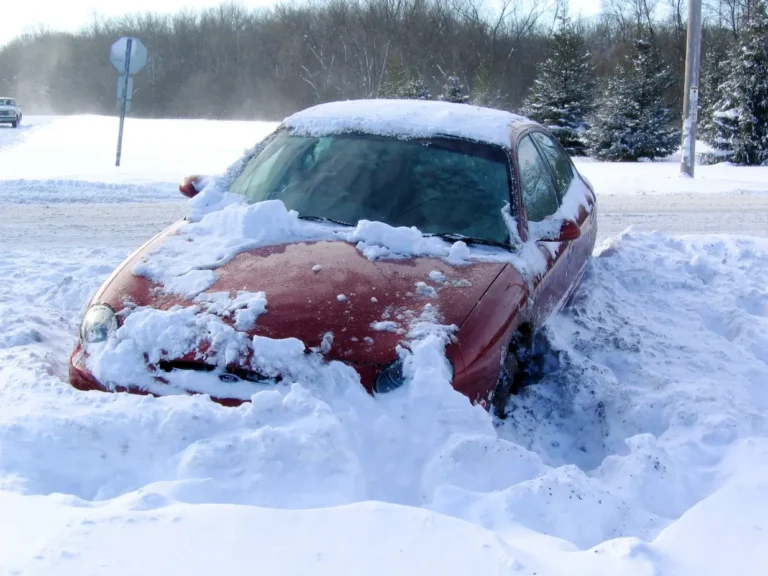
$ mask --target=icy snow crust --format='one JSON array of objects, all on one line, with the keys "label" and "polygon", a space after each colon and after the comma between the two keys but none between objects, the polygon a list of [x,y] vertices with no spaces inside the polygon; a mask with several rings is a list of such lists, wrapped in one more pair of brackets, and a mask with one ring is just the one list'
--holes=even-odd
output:
[{"label": "icy snow crust", "polygon": [[[627,233],[600,247],[573,306],[552,321],[550,338],[561,359],[541,383],[511,401],[512,417],[502,424],[452,390],[442,347],[451,332],[430,322],[410,328],[411,349],[403,352],[409,383],[392,394],[372,398],[363,391],[353,370],[335,363],[322,368],[299,364],[289,381],[254,394],[252,402],[235,409],[221,407],[202,396],[153,398],[74,391],[65,381],[65,361],[84,302],[124,254],[101,249],[57,254],[2,253],[0,273],[19,280],[0,291],[0,506],[0,567],[8,573],[97,573],[106,564],[114,574],[129,574],[141,557],[146,574],[161,573],[174,561],[190,575],[209,573],[210,564],[234,574],[246,573],[258,551],[260,565],[270,573],[417,573],[466,574],[471,561],[495,573],[552,574],[760,574],[766,560],[768,361],[768,241],[721,237],[681,237]],[[291,551],[277,556],[270,547]]]},{"label": "icy snow crust", "polygon": [[440,136],[459,137],[509,148],[511,127],[515,124],[528,121],[524,118],[509,112],[463,104],[431,101],[375,100],[354,100],[319,105],[297,113],[285,119],[283,124],[295,134],[318,137],[347,132],[358,132],[403,138],[424,138]]}]

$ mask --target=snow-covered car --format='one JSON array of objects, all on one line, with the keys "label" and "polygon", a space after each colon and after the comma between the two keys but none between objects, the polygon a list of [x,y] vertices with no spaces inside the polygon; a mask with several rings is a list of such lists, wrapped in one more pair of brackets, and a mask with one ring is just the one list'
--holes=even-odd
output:
[{"label": "snow-covered car", "polygon": [[[275,339],[299,339],[310,353],[354,367],[367,391],[380,394],[399,388],[404,382],[402,359],[397,353],[427,310],[440,325],[454,327],[444,353],[450,361],[453,387],[484,407],[503,406],[525,372],[535,333],[576,289],[593,248],[597,230],[594,192],[550,133],[540,125],[511,113],[461,104],[381,100],[340,102],[317,106],[291,116],[220,178],[185,178],[179,189],[190,199],[191,215],[164,231],[127,258],[96,293],[85,312],[69,368],[71,384],[80,389],[160,394],[172,378],[204,372],[225,384],[210,395],[222,402],[239,403],[249,397],[230,398],[227,389],[247,382],[270,386],[280,381],[282,368],[260,369]],[[130,349],[153,380],[147,382],[128,368],[115,369],[116,358]],[[173,315],[187,315],[181,325],[165,321]]]},{"label": "snow-covered car", "polygon": [[8,123],[15,128],[21,124],[22,118],[22,112],[15,99],[6,97],[0,97],[0,124],[4,123]]}]

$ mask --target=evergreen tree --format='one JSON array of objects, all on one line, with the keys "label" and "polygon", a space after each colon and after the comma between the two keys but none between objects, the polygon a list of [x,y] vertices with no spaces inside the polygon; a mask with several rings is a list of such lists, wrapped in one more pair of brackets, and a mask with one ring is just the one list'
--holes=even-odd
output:
[{"label": "evergreen tree", "polygon": [[457,76],[448,76],[446,83],[443,87],[443,91],[440,97],[440,100],[456,103],[465,103],[469,101],[469,97],[466,93],[464,85],[462,84]]},{"label": "evergreen tree", "polygon": [[701,79],[699,85],[699,106],[698,123],[702,136],[706,141],[707,137],[706,132],[711,125],[715,106],[719,99],[720,87],[726,79],[729,64],[727,48],[722,43],[705,49],[701,66]]},{"label": "evergreen tree", "polygon": [[549,44],[546,61],[540,65],[538,74],[531,91],[524,104],[523,114],[549,128],[570,155],[585,155],[586,148],[581,138],[585,130],[585,117],[593,110],[594,85],[591,58],[581,29],[571,21],[565,8],[558,17],[558,27]]},{"label": "evergreen tree", "polygon": [[398,85],[395,89],[395,97],[401,99],[430,100],[432,96],[428,88],[421,78],[417,78],[413,79],[410,79]]},{"label": "evergreen tree", "polygon": [[405,99],[428,100],[432,99],[432,95],[420,74],[406,67],[400,59],[393,59],[388,67],[386,75],[387,80],[381,90],[381,96],[385,98],[394,99]]},{"label": "evergreen tree", "polygon": [[613,161],[635,161],[642,158],[655,159],[666,157],[678,148],[680,143],[680,132],[674,127],[672,115],[663,100],[663,93],[672,81],[669,69],[661,65],[655,52],[648,41],[642,39],[636,41],[632,52],[609,80],[605,88],[586,138],[590,154],[598,159]]},{"label": "evergreen tree", "polygon": [[704,156],[705,161],[727,160],[744,165],[768,165],[768,15],[765,0],[752,0],[744,32],[739,42],[733,49],[726,68],[727,75],[718,92],[719,98],[712,108],[710,121],[703,126],[702,134],[707,142],[716,150],[712,153]]},{"label": "evergreen tree", "polygon": [[508,108],[509,104],[508,96],[499,89],[494,86],[493,78],[487,66],[481,64],[476,72],[473,86],[471,94],[471,103],[474,105],[503,110]]}]

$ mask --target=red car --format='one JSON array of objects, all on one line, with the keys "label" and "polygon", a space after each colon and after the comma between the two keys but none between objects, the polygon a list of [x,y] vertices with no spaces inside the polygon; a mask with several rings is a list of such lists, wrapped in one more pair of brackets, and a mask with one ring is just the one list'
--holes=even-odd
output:
[{"label": "red car", "polygon": [[[367,391],[383,394],[403,384],[396,347],[405,337],[401,331],[374,329],[390,309],[420,309],[425,304],[414,297],[414,285],[421,285],[437,295],[443,323],[459,327],[445,353],[453,366],[453,387],[475,402],[502,410],[525,370],[535,333],[576,289],[594,246],[597,226],[594,192],[549,131],[534,122],[509,113],[465,105],[437,102],[353,101],[318,106],[291,117],[232,169],[228,192],[244,195],[249,203],[278,199],[304,217],[351,225],[363,220],[416,228],[426,236],[435,235],[498,256],[456,265],[435,256],[371,260],[349,241],[303,241],[243,251],[217,269],[211,292],[254,290],[266,292],[270,308],[247,333],[272,338],[298,337],[308,347],[320,347],[325,333],[334,333],[333,345],[324,355],[355,367]],[[162,309],[193,303],[182,296],[163,294],[152,281],[133,272],[133,267],[186,224],[182,220],[137,250],[110,276],[94,296],[82,321],[79,342],[70,359],[70,382],[78,389],[147,393],[140,387],[99,382],[87,368],[88,343],[104,341],[118,328],[125,303]],[[261,380],[237,359],[223,368],[206,364],[204,354],[190,354],[148,366],[162,383],[163,374],[174,370],[218,370],[221,381]],[[532,244],[543,265],[528,278],[515,262],[524,242],[530,251]],[[201,181],[192,176],[181,183],[182,194],[194,196]],[[237,404],[241,401],[216,397],[222,403]],[[322,264],[322,276],[312,270],[316,263]]]}]

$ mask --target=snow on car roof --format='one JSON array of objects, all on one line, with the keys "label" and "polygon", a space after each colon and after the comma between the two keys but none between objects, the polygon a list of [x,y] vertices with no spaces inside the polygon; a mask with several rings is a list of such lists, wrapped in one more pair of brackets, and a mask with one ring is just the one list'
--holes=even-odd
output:
[{"label": "snow on car roof", "polygon": [[407,138],[416,138],[446,135],[510,147],[510,125],[529,121],[525,118],[509,112],[470,105],[435,101],[407,100],[352,100],[322,104],[297,113],[285,119],[283,124],[297,134],[313,136],[320,136],[348,132],[358,132]]}]

